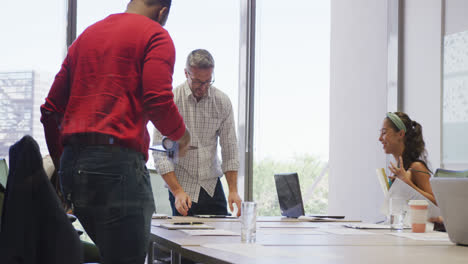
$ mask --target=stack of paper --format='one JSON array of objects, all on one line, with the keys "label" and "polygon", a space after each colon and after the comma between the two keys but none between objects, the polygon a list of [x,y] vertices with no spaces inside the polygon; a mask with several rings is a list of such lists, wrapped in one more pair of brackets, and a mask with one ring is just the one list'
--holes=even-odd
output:
[{"label": "stack of paper", "polygon": [[211,230],[180,230],[183,232],[189,235],[196,236],[237,236],[241,235],[232,231],[220,229],[213,229]]},{"label": "stack of paper", "polygon": [[156,213],[152,215],[152,219],[171,219],[171,217],[166,214],[158,214]]}]

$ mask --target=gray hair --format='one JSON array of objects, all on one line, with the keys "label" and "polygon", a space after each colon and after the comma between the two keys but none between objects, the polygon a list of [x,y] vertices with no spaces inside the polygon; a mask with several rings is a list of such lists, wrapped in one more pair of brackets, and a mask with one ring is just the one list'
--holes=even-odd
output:
[{"label": "gray hair", "polygon": [[214,60],[212,56],[207,50],[201,49],[198,49],[194,50],[188,55],[186,63],[186,69],[188,69],[191,67],[199,68],[204,69],[214,68]]}]

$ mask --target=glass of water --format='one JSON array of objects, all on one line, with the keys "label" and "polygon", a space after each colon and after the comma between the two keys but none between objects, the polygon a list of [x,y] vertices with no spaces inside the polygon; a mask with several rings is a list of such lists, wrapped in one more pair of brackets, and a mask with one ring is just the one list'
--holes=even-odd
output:
[{"label": "glass of water", "polygon": [[407,200],[401,197],[391,197],[389,200],[389,217],[391,230],[402,230],[404,227],[404,222],[407,210]]},{"label": "glass of water", "polygon": [[241,207],[241,242],[246,243],[255,243],[256,239],[256,224],[257,208],[257,204],[254,202],[242,202]]}]

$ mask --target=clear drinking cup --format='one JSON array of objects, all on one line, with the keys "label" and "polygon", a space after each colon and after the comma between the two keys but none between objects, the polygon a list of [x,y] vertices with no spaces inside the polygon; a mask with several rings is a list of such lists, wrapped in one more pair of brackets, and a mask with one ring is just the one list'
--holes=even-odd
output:
[{"label": "clear drinking cup", "polygon": [[255,243],[256,239],[256,226],[257,208],[257,204],[254,202],[242,202],[241,207],[241,242],[246,243]]},{"label": "clear drinking cup", "polygon": [[389,200],[389,214],[390,224],[391,230],[402,230],[404,227],[404,220],[406,215],[406,211],[407,203],[406,199],[399,197],[391,197]]}]

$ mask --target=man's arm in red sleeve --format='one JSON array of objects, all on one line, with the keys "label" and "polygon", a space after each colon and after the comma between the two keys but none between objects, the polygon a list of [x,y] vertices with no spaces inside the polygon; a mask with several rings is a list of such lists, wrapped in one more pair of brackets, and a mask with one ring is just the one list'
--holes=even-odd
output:
[{"label": "man's arm in red sleeve", "polygon": [[67,56],[59,72],[56,76],[45,102],[40,108],[41,112],[41,121],[44,127],[44,131],[47,145],[49,150],[49,153],[57,170],[59,169],[60,158],[63,150],[63,144],[62,146],[60,127],[68,100],[69,94],[69,88],[70,82],[69,69],[68,56]]},{"label": "man's arm in red sleeve", "polygon": [[162,135],[166,136],[175,141],[181,139],[185,132],[185,124],[173,100],[172,85],[172,80],[175,58],[175,50],[172,41],[167,33],[163,33],[153,37],[146,54],[143,69],[143,91],[144,109],[149,118]]}]

